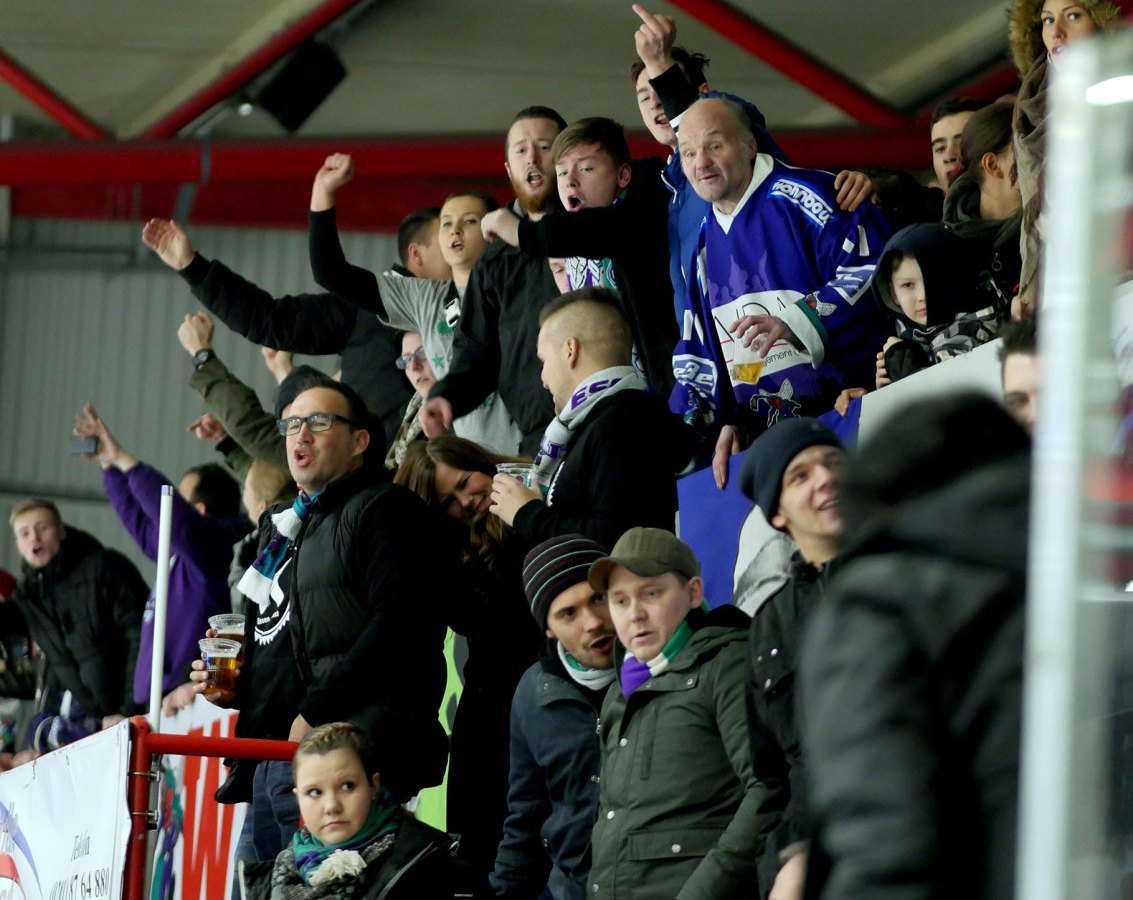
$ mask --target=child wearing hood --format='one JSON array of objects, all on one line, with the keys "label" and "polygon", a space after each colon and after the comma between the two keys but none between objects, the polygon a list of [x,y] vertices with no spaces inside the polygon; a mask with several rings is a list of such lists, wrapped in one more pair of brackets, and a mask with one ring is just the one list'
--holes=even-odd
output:
[{"label": "child wearing hood", "polygon": [[881,303],[895,320],[897,336],[889,338],[877,356],[876,388],[881,387],[941,361],[967,352],[995,338],[1003,311],[990,294],[980,288],[974,263],[965,242],[944,226],[936,223],[922,223],[906,227],[892,237],[882,253],[874,278],[875,291]]}]

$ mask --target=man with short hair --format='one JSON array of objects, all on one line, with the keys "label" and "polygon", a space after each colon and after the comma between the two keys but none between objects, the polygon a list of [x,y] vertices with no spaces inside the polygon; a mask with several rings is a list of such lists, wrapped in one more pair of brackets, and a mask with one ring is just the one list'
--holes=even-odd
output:
[{"label": "man with short hair", "polygon": [[660,161],[652,157],[632,162],[623,127],[609,118],[591,117],[574,122],[557,136],[551,151],[562,210],[535,221],[518,219],[505,209],[485,216],[482,226],[489,239],[499,238],[531,254],[549,258],[565,258],[570,289],[599,286],[617,291],[633,337],[636,362],[652,390],[666,397],[673,387],[671,356],[676,337],[670,284],[665,272],[668,255],[666,229],[669,195],[662,182]]},{"label": "man with short hair", "polygon": [[999,353],[1005,407],[1011,415],[1029,434],[1033,434],[1038,412],[1041,364],[1038,354],[1036,317],[1025,317],[1020,320],[1010,322],[999,331],[1002,340]]},{"label": "man with short hair", "polygon": [[933,112],[930,127],[933,167],[940,189],[946,193],[951,185],[965,170],[960,147],[963,130],[972,113],[988,105],[987,101],[963,97],[956,97],[945,101],[938,105]]},{"label": "man with short hair", "polygon": [[543,308],[537,346],[542,382],[551,395],[557,415],[545,431],[536,460],[539,488],[528,488],[512,477],[496,475],[493,486],[491,511],[513,527],[518,535],[532,545],[556,535],[579,532],[607,547],[630,526],[645,524],[673,530],[677,505],[676,475],[687,463],[691,453],[691,433],[666,407],[662,398],[645,390],[645,383],[630,364],[632,337],[616,297],[604,288],[587,288],[559,296]]},{"label": "man with short hair", "polygon": [[603,548],[581,535],[569,534],[549,539],[529,551],[523,566],[524,585],[533,616],[548,636],[540,660],[530,667],[519,682],[512,704],[508,815],[490,881],[497,897],[529,898],[546,895],[553,900],[582,900],[586,895],[586,881],[590,866],[590,839],[598,803],[600,752],[597,736],[598,714],[607,689],[615,677],[613,669],[614,632],[604,594],[594,590],[587,581],[589,566],[605,555]]},{"label": "man with short hair", "polygon": [[683,312],[690,261],[695,251],[701,223],[709,206],[693,191],[682,169],[675,130],[685,110],[702,95],[723,96],[740,103],[747,114],[762,151],[784,162],[790,162],[766,128],[765,117],[755,104],[732,95],[713,90],[709,84],[705,70],[710,61],[706,56],[675,44],[677,29],[675,19],[669,15],[651,13],[636,3],[633,8],[641,22],[634,36],[636,55],[629,72],[642,121],[653,138],[670,151],[662,171],[663,185],[671,196],[667,216],[667,237],[670,257],[669,270],[677,317]]},{"label": "man with short hair", "polygon": [[[888,235],[888,225],[874,203],[864,203],[852,214],[838,210],[832,174],[789,167],[760,152],[745,112],[728,100],[710,98],[697,101],[685,113],[678,133],[683,168],[698,195],[713,205],[701,229],[674,366],[678,383],[671,400],[672,409],[700,427],[705,438],[717,437],[713,468],[720,488],[726,481],[728,456],[749,439],[784,418],[827,412],[842,389],[864,383],[873,375],[875,356],[888,334],[885,318],[869,299],[865,290]],[[734,368],[740,342],[759,351],[750,367]]]},{"label": "man with short hair", "polygon": [[610,555],[592,564],[588,579],[593,590],[605,592],[618,638],[615,657],[619,677],[603,702],[600,731],[602,758],[599,811],[592,838],[593,859],[587,895],[595,898],[653,897],[726,900],[754,897],[756,890],[756,853],[759,842],[757,807],[763,790],[752,770],[744,692],[747,616],[729,604],[704,613],[704,586],[693,550],[664,529],[632,528],[619,539]]},{"label": "man with short hair", "polygon": [[[141,238],[167,266],[181,274],[198,300],[232,330],[258,345],[306,354],[341,354],[343,380],[359,391],[381,420],[388,440],[396,431],[411,393],[400,374],[390,365],[399,354],[397,336],[372,317],[332,294],[301,294],[276,298],[220,263],[196,252],[186,232],[174,221],[154,218],[145,225]],[[430,208],[410,214],[397,230],[401,263],[393,269],[406,276],[447,279],[451,271],[439,252],[437,208]],[[211,350],[204,349],[196,361],[200,364],[208,361]]]},{"label": "man with short hair", "polygon": [[[448,374],[437,383],[420,413],[426,436],[433,437],[451,428],[454,418],[471,412],[496,390],[523,436],[519,449],[525,454],[533,454],[554,410],[538,383],[539,361],[535,354],[540,308],[559,293],[547,261],[500,241],[488,248],[473,269],[461,306],[460,327],[454,338],[452,362]],[[534,221],[548,214],[556,205],[554,171],[551,159],[551,145],[566,123],[554,109],[534,105],[518,112],[507,133],[505,168],[517,197],[511,208],[516,215]]]},{"label": "man with short hair", "polygon": [[835,433],[817,421],[803,417],[782,421],[757,438],[747,453],[740,475],[741,490],[755,502],[773,528],[788,533],[798,547],[791,560],[790,580],[753,613],[750,630],[748,680],[749,722],[753,770],[767,790],[758,807],[765,840],[759,856],[760,885],[773,900],[801,900],[810,827],[806,798],[806,770],[795,717],[795,679],[801,635],[809,615],[822,600],[837,561],[843,527],[838,501],[839,479],[846,453]]},{"label": "man with short hair", "polygon": [[[192,661],[200,656],[197,641],[207,627],[208,617],[231,610],[227,578],[234,546],[252,527],[240,511],[240,485],[221,465],[212,463],[188,469],[181,479],[173,499],[167,621],[175,626],[167,629],[161,690],[166,694],[185,682]],[[76,435],[97,440],[95,452],[84,457],[97,462],[102,470],[103,489],[124,527],[147,558],[156,562],[158,554],[161,488],[171,482],[157,469],[123,449],[89,402],[76,417]],[[146,601],[134,686],[134,700],[140,704],[148,703],[154,638],[154,595]]]},{"label": "man with short hair", "polygon": [[[444,623],[419,597],[421,572],[429,572],[430,590],[442,594],[455,589],[449,578],[448,547],[425,503],[405,488],[388,483],[383,474],[384,442],[357,392],[309,367],[301,365],[282,383],[276,409],[291,474],[301,491],[293,506],[261,519],[261,554],[238,585],[249,599],[245,630],[245,665],[237,684],[238,736],[299,740],[311,727],[340,719],[356,722],[373,742],[384,785],[402,802],[443,777],[448,746],[437,715],[445,682]],[[240,859],[270,860],[290,840],[299,819],[287,763],[260,762],[250,774],[249,764],[239,761],[221,792],[224,802],[253,801],[237,851]],[[202,692],[206,673],[198,660],[192,679]]]},{"label": "man with short hair", "polygon": [[[22,561],[22,577],[11,599],[26,620],[28,632],[46,655],[54,679],[77,700],[94,728],[110,726],[144,708],[135,699],[133,688],[147,588],[136,568],[122,555],[101,545],[95,538],[76,528],[66,528],[54,503],[43,499],[29,499],[15,504],[9,519]],[[27,660],[8,660],[13,671],[27,664]]]}]

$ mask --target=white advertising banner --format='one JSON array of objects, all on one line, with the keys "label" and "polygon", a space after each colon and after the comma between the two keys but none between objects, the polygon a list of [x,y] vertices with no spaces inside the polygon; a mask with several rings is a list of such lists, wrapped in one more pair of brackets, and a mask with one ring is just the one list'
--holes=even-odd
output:
[{"label": "white advertising banner", "polygon": [[[234,874],[233,856],[247,805],[220,805],[213,796],[227,774],[220,758],[165,756],[162,761],[158,792],[158,821],[151,886],[147,896],[151,900],[221,900],[228,897]],[[219,708],[198,696],[193,705],[161,720],[161,732],[167,734],[189,734],[208,737],[233,737],[237,712]]]},{"label": "white advertising banner", "polygon": [[130,819],[126,798],[126,780],[129,749],[129,725],[125,722],[44,756],[32,762],[0,774],[0,900],[118,900],[121,894]]}]

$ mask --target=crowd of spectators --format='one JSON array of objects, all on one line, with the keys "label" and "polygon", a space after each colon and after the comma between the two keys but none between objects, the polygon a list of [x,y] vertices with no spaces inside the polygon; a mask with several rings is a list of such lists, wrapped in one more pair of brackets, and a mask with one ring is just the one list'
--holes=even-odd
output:
[{"label": "crowd of spectators", "polygon": [[[174,501],[164,687],[166,712],[193,703],[209,684],[197,647],[215,613],[244,612],[244,657],[235,691],[239,735],[304,742],[295,764],[237,761],[216,797],[251,804],[238,843],[238,897],[378,896],[401,879],[443,896],[650,898],[1012,896],[1030,447],[1041,366],[1036,347],[1046,79],[1066,44],[1118,21],[1109,0],[1015,0],[1010,37],[1024,86],[1018,98],[947,100],[934,114],[924,153],[929,186],[902,172],[825,172],[792,167],[755,104],[710,86],[704,57],[676,45],[676,21],[640,8],[629,77],[645,127],[670,156],[632,160],[621,124],[599,116],[568,123],[549,105],[520,109],[504,137],[504,166],[516,198],[506,206],[477,189],[408,215],[398,231],[399,263],[379,274],[347,261],[334,217],[355,173],[350,156],[333,153],[314,176],[309,215],[311,272],[325,293],[275,297],[195,248],[180,224],[151,219],[141,238],[204,305],[177,329],[207,412],[188,427],[225,460],[185,472]],[[10,521],[24,566],[19,580],[0,577],[4,749],[38,753],[141,711],[150,683],[154,598],[128,561],[63,520],[49,499],[17,504]],[[739,485],[763,530],[731,597],[707,596],[698,556],[678,536],[678,477],[707,468],[721,491],[740,451]],[[1005,405],[974,394],[915,402],[854,448],[859,398],[999,338]],[[162,473],[127,452],[89,403],[74,426],[124,527],[153,561]],[[214,318],[259,346],[279,386],[268,410],[212,349]],[[448,740],[440,724],[446,626],[466,640],[462,693]],[[441,782],[447,768],[447,840],[409,817],[416,793]],[[294,352],[341,355],[335,377],[291,362]]]}]

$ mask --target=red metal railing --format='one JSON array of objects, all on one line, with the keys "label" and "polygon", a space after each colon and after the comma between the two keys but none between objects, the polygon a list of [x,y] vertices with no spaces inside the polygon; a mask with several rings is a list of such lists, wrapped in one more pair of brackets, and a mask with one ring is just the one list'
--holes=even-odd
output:
[{"label": "red metal railing", "polygon": [[123,900],[143,900],[146,895],[146,844],[150,813],[149,806],[154,756],[167,754],[189,756],[289,761],[298,747],[295,742],[237,738],[210,738],[202,736],[154,733],[147,719],[141,715],[130,719],[131,743],[127,790],[131,824],[130,838],[127,850]]}]

